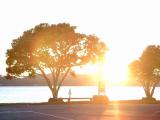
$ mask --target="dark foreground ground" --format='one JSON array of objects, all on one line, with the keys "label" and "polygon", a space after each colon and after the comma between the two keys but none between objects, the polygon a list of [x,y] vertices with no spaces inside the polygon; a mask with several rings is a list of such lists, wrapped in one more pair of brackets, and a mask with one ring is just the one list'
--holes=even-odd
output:
[{"label": "dark foreground ground", "polygon": [[57,105],[37,104],[22,104],[16,105],[11,104],[7,105],[0,105],[0,120],[160,120],[160,104],[113,104],[113,103],[108,105],[104,104],[71,104]]}]

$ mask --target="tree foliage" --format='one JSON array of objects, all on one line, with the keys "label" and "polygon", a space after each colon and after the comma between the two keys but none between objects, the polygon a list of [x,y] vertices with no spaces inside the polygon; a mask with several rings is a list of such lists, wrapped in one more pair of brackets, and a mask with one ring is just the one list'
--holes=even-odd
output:
[{"label": "tree foliage", "polygon": [[129,66],[129,67],[132,77],[136,78],[140,83],[142,85],[145,92],[147,98],[152,98],[153,96],[154,91],[156,86],[160,81],[160,46],[150,45],[144,51],[139,59],[132,62]]},{"label": "tree foliage", "polygon": [[[107,49],[106,45],[102,42],[94,35],[87,35],[78,33],[75,31],[76,27],[69,24],[64,23],[60,24],[54,24],[50,25],[46,23],[38,25],[31,29],[24,32],[23,35],[13,40],[12,44],[12,48],[7,50],[7,58],[6,62],[8,66],[6,70],[8,78],[13,77],[19,77],[25,75],[32,77],[37,74],[42,74],[52,92],[54,98],[57,98],[60,87],[68,74],[71,73],[73,74],[72,67],[84,65],[91,62],[95,62],[103,57]],[[52,79],[48,78],[47,73],[50,72],[52,76]]]}]

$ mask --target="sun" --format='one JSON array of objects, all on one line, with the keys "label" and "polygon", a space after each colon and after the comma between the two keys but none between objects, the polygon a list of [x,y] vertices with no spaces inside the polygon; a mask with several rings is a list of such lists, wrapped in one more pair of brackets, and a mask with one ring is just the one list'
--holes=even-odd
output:
[{"label": "sun", "polygon": [[[127,67],[128,69],[129,60],[125,58],[121,57],[120,57],[116,54],[112,52],[109,51],[105,56],[105,60],[102,66],[101,74],[102,76],[102,80],[108,85],[121,85],[125,83],[128,78],[128,71]],[[98,64],[89,64],[84,67],[80,69],[81,68],[76,68],[76,73],[81,74],[94,74],[92,75],[97,76],[97,80],[99,80],[98,76],[99,74],[99,68]]]},{"label": "sun", "polygon": [[103,79],[106,80],[107,83],[110,84],[120,84],[125,82],[126,79],[127,81],[128,73],[128,60],[126,58],[122,58],[117,55],[114,54],[110,52],[106,54],[105,61],[103,68]]}]

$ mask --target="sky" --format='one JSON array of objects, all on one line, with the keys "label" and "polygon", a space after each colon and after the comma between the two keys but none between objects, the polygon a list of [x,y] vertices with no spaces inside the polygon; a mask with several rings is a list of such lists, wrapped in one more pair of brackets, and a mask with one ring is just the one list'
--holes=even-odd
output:
[{"label": "sky", "polygon": [[43,23],[55,24],[65,22],[77,27],[77,31],[81,33],[94,34],[106,43],[110,50],[106,59],[112,68],[121,71],[122,68],[126,67],[128,63],[138,58],[144,49],[149,45],[156,44],[160,44],[160,0],[0,0],[0,58],[0,74],[4,75],[5,73],[6,66],[5,62],[6,58],[5,59],[6,50],[11,47],[12,40],[22,35],[23,31],[27,30],[33,27],[38,24]]}]

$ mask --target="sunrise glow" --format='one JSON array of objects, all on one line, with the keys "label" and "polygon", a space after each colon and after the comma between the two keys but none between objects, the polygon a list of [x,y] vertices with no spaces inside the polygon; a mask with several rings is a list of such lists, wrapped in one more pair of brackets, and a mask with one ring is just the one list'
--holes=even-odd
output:
[{"label": "sunrise glow", "polygon": [[[102,75],[102,80],[104,80],[107,84],[112,85],[120,85],[126,81],[128,76],[128,69],[129,59],[124,58],[120,58],[120,57],[114,54],[110,51],[106,53],[105,61],[104,62],[102,68],[103,66]],[[99,68],[98,64],[90,64],[85,66],[84,66],[81,68],[76,68],[75,71],[79,74],[90,74],[97,75],[97,79],[98,77],[99,72]]]},{"label": "sunrise glow", "polygon": [[103,78],[108,82],[106,83],[113,84],[117,84],[125,82],[126,79],[127,81],[128,72],[128,68],[129,60],[125,58],[121,58],[117,55],[111,53],[113,52],[108,52],[108,54],[106,54],[106,58],[104,66],[106,66],[103,69]]},{"label": "sunrise glow", "polygon": [[57,120],[127,120],[160,120],[160,0],[0,0],[0,13],[1,17],[0,28],[0,108],[0,120]]}]

